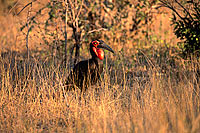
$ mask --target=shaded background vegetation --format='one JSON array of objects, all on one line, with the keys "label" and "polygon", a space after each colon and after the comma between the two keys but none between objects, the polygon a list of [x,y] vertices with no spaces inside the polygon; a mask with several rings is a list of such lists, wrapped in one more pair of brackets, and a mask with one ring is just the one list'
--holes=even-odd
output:
[{"label": "shaded background vegetation", "polygon": [[[200,123],[199,76],[200,76],[198,55],[199,45],[199,6],[198,1],[181,1],[171,0],[167,1],[163,0],[158,1],[154,0],[65,0],[46,0],[42,1],[12,0],[1,0],[0,9],[0,34],[0,50],[1,54],[0,59],[0,131],[45,132],[59,131],[70,132],[187,132],[200,132]],[[115,56],[106,52],[106,58],[104,62],[105,68],[103,73],[101,82],[95,86],[91,86],[81,100],[78,99],[79,91],[67,92],[64,89],[64,82],[70,70],[78,61],[90,58],[88,50],[90,41],[97,38],[102,39],[116,51]],[[187,55],[192,55],[189,59]]]}]

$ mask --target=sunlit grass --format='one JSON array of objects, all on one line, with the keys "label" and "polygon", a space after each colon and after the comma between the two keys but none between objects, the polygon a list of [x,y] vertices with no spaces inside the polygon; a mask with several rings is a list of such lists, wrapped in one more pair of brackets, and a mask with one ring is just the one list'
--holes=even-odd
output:
[{"label": "sunlit grass", "polygon": [[112,59],[109,64],[116,64],[114,65],[107,65],[107,68],[102,75],[102,81],[95,86],[91,86],[84,95],[81,96],[79,91],[67,92],[64,89],[64,81],[68,73],[63,69],[58,66],[49,65],[48,63],[36,61],[36,59],[32,59],[29,64],[25,59],[20,61],[13,57],[9,56],[5,58],[1,58],[1,64],[0,69],[1,73],[0,108],[0,130],[3,132],[38,132],[42,131],[47,132],[57,131],[72,132],[200,132],[200,117],[199,113],[200,109],[199,86],[199,62],[195,60],[182,62],[179,60],[172,60],[169,56],[163,57],[151,57],[144,54],[138,55],[134,64],[130,68],[131,59],[123,60],[117,62]]}]

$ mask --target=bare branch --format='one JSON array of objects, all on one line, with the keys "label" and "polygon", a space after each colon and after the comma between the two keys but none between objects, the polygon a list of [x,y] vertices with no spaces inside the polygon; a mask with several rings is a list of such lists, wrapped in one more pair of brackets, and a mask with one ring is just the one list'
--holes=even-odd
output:
[{"label": "bare branch", "polygon": [[77,19],[79,16],[83,6],[83,1],[85,0],[82,0],[80,8],[76,17]]},{"label": "bare branch", "polygon": [[18,0],[14,5],[9,11],[8,13],[10,14],[12,10],[16,7],[20,0]]},{"label": "bare branch", "polygon": [[193,21],[194,21],[193,18],[186,8],[179,2],[176,0],[175,1],[179,6],[185,10],[192,20]]},{"label": "bare branch", "polygon": [[100,29],[95,29],[90,31],[86,33],[82,39],[83,40],[88,36],[86,35],[96,32],[103,31],[107,31],[109,29],[102,28],[98,28]]},{"label": "bare branch", "polygon": [[19,15],[24,9],[30,5],[32,5],[32,2],[29,3],[22,8],[19,13],[16,14]]},{"label": "bare branch", "polygon": [[64,25],[65,29],[65,53],[64,64],[66,67],[67,59],[67,28],[68,16],[68,12],[67,14],[68,10],[68,5],[67,0],[65,0],[65,27]]},{"label": "bare branch", "polygon": [[88,34],[95,32],[98,32],[104,30],[102,31],[107,31],[109,29],[101,28],[100,29],[96,29],[92,30],[87,33]]},{"label": "bare branch", "polygon": [[179,19],[180,17],[183,21],[184,19],[177,11],[173,6],[174,5],[170,5],[170,3],[169,3],[165,0],[158,0],[163,4],[160,4],[164,7],[166,7],[170,9],[176,13],[177,15],[178,17],[179,15]]},{"label": "bare branch", "polygon": [[69,4],[71,8],[71,12],[73,20],[74,22],[75,18],[75,14],[74,10],[75,8],[71,0],[67,0],[69,1]]},{"label": "bare branch", "polygon": [[29,52],[29,46],[28,42],[29,34],[31,27],[29,27],[30,15],[32,8],[32,2],[30,2],[30,7],[28,11],[27,18],[27,29],[28,29],[26,37],[26,42],[27,52],[27,56],[29,62],[30,53]]}]

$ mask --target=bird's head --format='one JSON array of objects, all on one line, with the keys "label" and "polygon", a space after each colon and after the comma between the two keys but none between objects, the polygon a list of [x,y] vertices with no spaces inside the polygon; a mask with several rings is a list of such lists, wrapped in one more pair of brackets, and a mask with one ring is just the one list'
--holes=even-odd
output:
[{"label": "bird's head", "polygon": [[90,50],[91,54],[93,57],[97,57],[101,60],[105,59],[104,58],[104,51],[101,49],[105,49],[113,53],[115,52],[112,50],[113,49],[109,47],[104,41],[100,40],[95,40],[91,42],[90,45]]}]

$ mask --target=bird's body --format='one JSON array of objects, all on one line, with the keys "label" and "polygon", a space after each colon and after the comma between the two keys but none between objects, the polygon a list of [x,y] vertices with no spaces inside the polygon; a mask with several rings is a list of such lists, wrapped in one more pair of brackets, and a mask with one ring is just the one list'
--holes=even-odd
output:
[{"label": "bird's body", "polygon": [[[108,50],[112,52],[114,52],[111,48],[102,41],[101,40],[99,41],[93,41],[90,45],[90,52],[92,56],[92,58],[88,60],[81,61],[77,64],[75,66],[69,75],[66,82],[67,88],[67,90],[70,90],[77,87],[83,92],[90,86],[93,85],[95,85],[100,78],[100,76],[103,71],[103,64],[104,54],[103,50],[99,49],[98,46],[101,48],[105,48],[104,47]],[[105,45],[100,45],[101,42],[103,44]],[[95,45],[96,43],[100,43],[99,44]],[[101,46],[103,47],[100,47]]]}]

